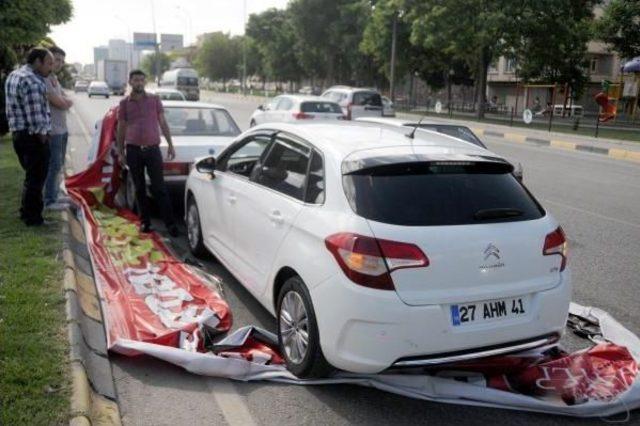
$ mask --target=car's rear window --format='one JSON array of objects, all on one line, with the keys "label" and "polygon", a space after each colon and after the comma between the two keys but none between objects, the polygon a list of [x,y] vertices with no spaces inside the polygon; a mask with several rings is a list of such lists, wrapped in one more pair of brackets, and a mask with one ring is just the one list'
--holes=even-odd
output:
[{"label": "car's rear window", "polygon": [[227,111],[220,109],[214,108],[164,107],[165,117],[170,129],[172,135],[193,136],[236,136],[241,132]]},{"label": "car's rear window", "polygon": [[[470,129],[464,126],[448,125],[443,125],[421,124],[420,127],[427,130],[431,130],[457,138],[474,144],[482,147],[486,148],[483,142],[478,138],[475,135]],[[413,126],[408,125],[409,128]]]},{"label": "car's rear window", "polygon": [[343,176],[343,186],[350,204],[355,213],[369,220],[396,225],[415,226],[467,225],[530,220],[541,218],[545,212],[524,187],[513,176],[505,165],[491,162],[418,162],[389,164],[356,171]]},{"label": "car's rear window", "polygon": [[376,92],[360,91],[353,94],[353,105],[363,106],[367,105],[372,106],[382,106],[382,101],[381,96]]},{"label": "car's rear window", "polygon": [[335,113],[342,114],[342,109],[338,104],[331,102],[312,101],[314,102],[304,102],[300,104],[301,112],[310,113]]}]

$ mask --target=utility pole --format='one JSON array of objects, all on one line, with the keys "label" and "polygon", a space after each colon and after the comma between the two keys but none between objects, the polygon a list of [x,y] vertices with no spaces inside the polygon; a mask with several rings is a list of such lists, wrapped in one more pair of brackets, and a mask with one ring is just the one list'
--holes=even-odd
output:
[{"label": "utility pole", "polygon": [[160,77],[160,44],[159,35],[157,34],[156,25],[154,2],[153,0],[150,0],[151,4],[152,14],[153,32],[156,39],[155,48],[155,64],[156,84],[159,85]]},{"label": "utility pole", "polygon": [[397,32],[397,24],[398,14],[396,11],[393,16],[392,33],[391,59],[390,64],[390,94],[391,102],[395,104],[395,70],[396,54]]},{"label": "utility pole", "polygon": [[246,41],[247,43],[246,36],[247,38],[246,31],[246,0],[243,0],[243,23],[244,27],[242,43],[242,62],[243,60],[242,69],[242,91],[244,96],[246,96],[246,84],[247,72]]}]

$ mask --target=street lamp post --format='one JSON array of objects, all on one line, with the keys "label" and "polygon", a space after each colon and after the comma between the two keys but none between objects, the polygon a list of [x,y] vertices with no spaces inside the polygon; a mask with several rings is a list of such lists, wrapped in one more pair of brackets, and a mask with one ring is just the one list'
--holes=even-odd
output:
[{"label": "street lamp post", "polygon": [[392,44],[391,49],[390,72],[390,94],[391,102],[394,103],[395,101],[395,69],[396,55],[397,33],[397,25],[398,13],[394,12],[393,18],[392,31]]}]

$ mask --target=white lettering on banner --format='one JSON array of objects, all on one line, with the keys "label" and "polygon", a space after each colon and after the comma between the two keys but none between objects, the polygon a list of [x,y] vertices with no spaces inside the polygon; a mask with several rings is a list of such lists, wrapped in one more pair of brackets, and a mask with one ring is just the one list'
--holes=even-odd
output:
[{"label": "white lettering on banner", "polygon": [[563,390],[577,401],[583,401],[586,399],[592,399],[602,401],[610,401],[623,391],[627,390],[632,383],[636,373],[625,367],[618,369],[612,374],[600,375],[602,374],[594,370],[590,375],[585,369],[581,368],[577,370],[572,368],[539,366],[544,376],[536,380],[536,386],[541,389],[548,390]]},{"label": "white lettering on banner", "polygon": [[193,298],[186,290],[180,287],[168,277],[159,273],[160,268],[153,266],[145,268],[127,268],[123,273],[138,295],[144,297],[145,304],[153,313],[157,315],[165,327],[173,329],[179,329],[194,323],[206,323],[213,328],[219,321],[214,312],[207,307],[201,308],[190,304],[184,309],[180,309],[185,302],[193,302]]}]

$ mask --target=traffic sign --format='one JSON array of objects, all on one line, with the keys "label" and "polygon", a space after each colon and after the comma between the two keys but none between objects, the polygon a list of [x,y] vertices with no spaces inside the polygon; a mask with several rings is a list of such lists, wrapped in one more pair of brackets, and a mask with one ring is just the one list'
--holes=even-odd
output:
[{"label": "traffic sign", "polygon": [[533,114],[531,110],[529,109],[525,109],[523,112],[523,113],[522,117],[525,124],[529,124],[532,122],[533,118]]},{"label": "traffic sign", "polygon": [[437,101],[435,105],[435,112],[439,114],[442,112],[442,103],[439,101]]}]

